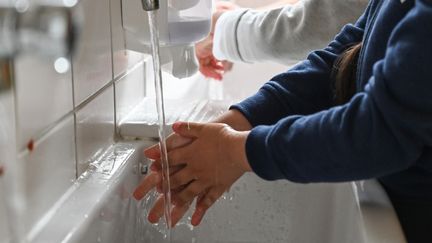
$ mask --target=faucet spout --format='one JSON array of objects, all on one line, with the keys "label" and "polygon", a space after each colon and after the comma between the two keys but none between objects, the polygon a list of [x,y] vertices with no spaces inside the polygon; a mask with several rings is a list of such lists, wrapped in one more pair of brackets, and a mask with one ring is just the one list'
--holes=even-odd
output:
[{"label": "faucet spout", "polygon": [[69,55],[72,51],[78,35],[80,23],[79,16],[75,10],[74,6],[53,4],[40,5],[36,5],[19,11],[15,6],[4,5],[0,5],[0,58],[13,58],[20,53],[36,53],[41,56],[46,57],[64,57]]},{"label": "faucet spout", "polygon": [[159,0],[142,0],[143,9],[146,11],[151,11],[158,10],[159,8]]}]

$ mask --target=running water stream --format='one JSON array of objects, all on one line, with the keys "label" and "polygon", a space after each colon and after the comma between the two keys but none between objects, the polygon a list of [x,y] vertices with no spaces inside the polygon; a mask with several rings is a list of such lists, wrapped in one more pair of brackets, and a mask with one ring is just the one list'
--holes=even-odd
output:
[{"label": "running water stream", "polygon": [[151,41],[153,63],[156,99],[156,103],[158,116],[158,120],[159,128],[158,126],[159,144],[161,153],[162,171],[163,188],[164,204],[164,214],[167,227],[167,236],[168,242],[171,242],[171,196],[170,190],[169,171],[169,167],[167,154],[166,141],[166,134],[165,130],[166,124],[165,117],[164,104],[163,91],[162,74],[160,65],[159,44],[159,35],[157,21],[157,10],[152,11],[148,11],[149,22]]}]

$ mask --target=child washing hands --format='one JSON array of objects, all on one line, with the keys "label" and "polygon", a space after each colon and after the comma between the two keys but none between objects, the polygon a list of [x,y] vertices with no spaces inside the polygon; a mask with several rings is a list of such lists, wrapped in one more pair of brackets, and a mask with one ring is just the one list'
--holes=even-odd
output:
[{"label": "child washing hands", "polygon": [[[171,178],[174,207],[172,211],[173,225],[181,218],[195,197],[198,199],[192,223],[198,225],[208,208],[239,178],[249,170],[266,180],[284,179],[299,183],[344,182],[376,178],[386,191],[397,213],[408,242],[432,242],[430,231],[430,220],[432,216],[432,95],[432,68],[432,32],[427,28],[432,22],[432,0],[385,1],[371,0],[363,16],[354,24],[346,25],[327,48],[310,53],[307,59],[286,72],[275,76],[254,95],[236,105],[215,123],[199,124],[176,123],[173,128],[175,135],[168,138],[168,159],[173,171]],[[156,173],[160,167],[160,154],[157,146],[147,149],[145,154],[155,161],[152,174],[148,176],[135,192],[135,198],[141,198],[161,180]],[[150,213],[149,218],[153,223],[162,216],[163,201],[159,199]],[[186,144],[179,145],[185,138],[190,139]]]},{"label": "child washing hands", "polygon": [[[244,150],[246,139],[248,132],[238,132],[226,124],[218,123],[199,124],[195,123],[178,122],[173,125],[174,134],[167,139],[168,160],[170,167],[170,177],[171,197],[173,206],[172,213],[172,228],[176,225],[189,208],[193,200],[198,196],[196,206],[191,223],[195,226],[199,225],[205,213],[226,190],[246,172],[251,170],[246,158]],[[134,193],[134,197],[138,200],[142,199],[154,186],[161,193],[161,163],[159,146],[156,145],[145,150],[144,154],[155,162],[150,166],[151,172],[142,182]],[[152,223],[158,222],[163,215],[164,209],[164,201],[161,195],[148,215],[148,220]]]}]

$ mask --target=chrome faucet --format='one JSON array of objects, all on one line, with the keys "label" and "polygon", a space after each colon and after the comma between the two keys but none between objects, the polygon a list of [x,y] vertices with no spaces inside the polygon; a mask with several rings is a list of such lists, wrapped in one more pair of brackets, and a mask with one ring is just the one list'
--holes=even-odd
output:
[{"label": "chrome faucet", "polygon": [[35,54],[41,57],[48,58],[55,60],[69,57],[74,48],[81,23],[81,17],[75,7],[77,0],[62,1],[50,0],[39,1],[37,5],[30,5],[30,2],[26,0],[18,0],[16,1],[9,1],[11,4],[0,3],[0,78],[0,92],[11,87],[11,80],[7,79],[11,76],[4,76],[7,66],[4,65],[21,53]]},{"label": "chrome faucet", "polygon": [[32,53],[36,53],[46,57],[51,57],[68,56],[73,49],[77,36],[80,19],[77,15],[77,11],[73,11],[74,5],[67,5],[54,4],[59,1],[45,1],[44,5],[30,6],[25,9],[20,9],[14,6],[0,6],[0,58],[7,58],[12,57],[21,52]]},{"label": "chrome faucet", "polygon": [[151,11],[158,10],[159,8],[159,0],[142,0],[143,9],[146,11]]}]

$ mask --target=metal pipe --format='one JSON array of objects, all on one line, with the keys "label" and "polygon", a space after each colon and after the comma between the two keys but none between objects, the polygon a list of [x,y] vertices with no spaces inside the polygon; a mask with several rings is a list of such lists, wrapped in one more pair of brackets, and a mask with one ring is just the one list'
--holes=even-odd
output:
[{"label": "metal pipe", "polygon": [[159,0],[142,0],[143,9],[146,11],[151,11],[158,10],[159,8]]}]

